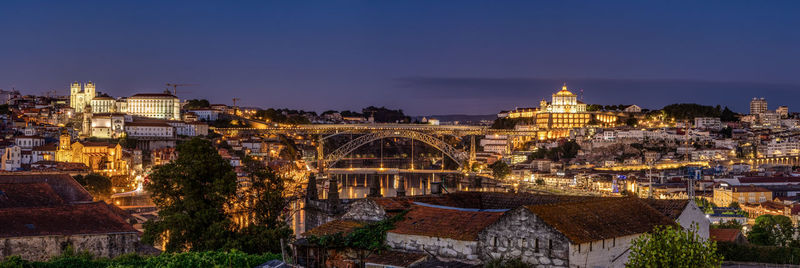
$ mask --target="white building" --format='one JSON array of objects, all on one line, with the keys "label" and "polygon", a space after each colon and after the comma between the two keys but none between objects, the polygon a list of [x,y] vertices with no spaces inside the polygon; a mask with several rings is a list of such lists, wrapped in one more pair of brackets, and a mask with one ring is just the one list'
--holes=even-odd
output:
[{"label": "white building", "polygon": [[127,99],[127,113],[131,115],[161,119],[172,120],[181,120],[180,109],[180,103],[177,97],[169,93],[144,93],[133,95]]},{"label": "white building", "polygon": [[11,171],[20,169],[22,160],[21,152],[21,148],[18,146],[10,146],[5,148],[3,152],[2,159],[2,169],[7,171]]},{"label": "white building", "polygon": [[722,129],[722,123],[719,117],[696,117],[695,120],[695,128],[702,129],[706,129],[717,130]]},{"label": "white building", "polygon": [[163,122],[130,122],[125,125],[125,131],[128,137],[144,137],[167,138],[171,138],[175,136],[174,127],[167,124]]},{"label": "white building", "polygon": [[769,157],[795,156],[800,155],[800,142],[787,140],[788,139],[774,139],[769,142],[767,146],[766,156]]},{"label": "white building", "polygon": [[639,113],[643,110],[639,106],[634,104],[634,105],[629,106],[624,109],[623,111],[627,113]]},{"label": "white building", "polygon": [[101,96],[102,97],[96,97],[90,100],[90,104],[92,108],[92,113],[108,113],[116,111],[116,102],[113,98]]},{"label": "white building", "polygon": [[200,120],[209,122],[217,120],[220,113],[220,111],[219,110],[211,109],[192,109],[194,110],[189,110],[186,112],[194,113],[197,117],[198,120]]},{"label": "white building", "polygon": [[780,106],[776,109],[776,113],[782,118],[787,118],[789,113],[788,106]]},{"label": "white building", "polygon": [[503,135],[485,135],[483,139],[480,140],[480,145],[483,149],[484,152],[492,152],[504,155],[508,153],[508,137]]},{"label": "white building", "polygon": [[91,127],[91,136],[101,138],[116,138],[125,132],[125,115],[120,113],[106,113],[102,114],[95,114],[92,116]]},{"label": "white building", "polygon": [[45,140],[43,137],[37,136],[18,136],[13,140],[15,140],[15,144],[23,149],[28,150],[32,149],[32,148],[37,146],[41,146],[45,144]]},{"label": "white building", "polygon": [[74,108],[75,112],[82,113],[87,105],[91,105],[90,101],[96,97],[96,91],[95,84],[91,82],[88,82],[83,85],[83,89],[81,88],[81,84],[78,82],[74,82],[71,84],[70,99],[70,107]]},{"label": "white building", "polygon": [[750,103],[750,114],[755,115],[757,115],[765,112],[768,110],[767,101],[763,98],[753,98]]},{"label": "white building", "polygon": [[760,114],[759,115],[759,120],[762,126],[767,127],[780,127],[780,115],[777,113],[771,111],[767,111]]}]

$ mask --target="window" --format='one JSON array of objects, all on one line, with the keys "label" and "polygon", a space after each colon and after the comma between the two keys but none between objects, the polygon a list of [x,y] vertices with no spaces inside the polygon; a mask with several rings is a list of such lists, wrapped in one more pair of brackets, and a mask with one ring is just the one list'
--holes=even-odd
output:
[{"label": "window", "polygon": [[552,240],[549,240],[549,250],[551,253],[553,249],[553,245]]},{"label": "window", "polygon": [[537,237],[535,240],[535,245],[534,252],[537,253],[539,252],[539,240]]},{"label": "window", "polygon": [[497,237],[493,237],[493,246],[496,247],[497,247]]}]

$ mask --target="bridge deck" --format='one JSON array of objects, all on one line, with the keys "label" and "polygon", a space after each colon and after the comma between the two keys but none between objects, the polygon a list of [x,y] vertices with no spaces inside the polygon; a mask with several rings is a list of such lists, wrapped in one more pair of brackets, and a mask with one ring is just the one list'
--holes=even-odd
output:
[{"label": "bridge deck", "polygon": [[328,168],[325,173],[334,174],[386,174],[391,175],[403,173],[435,174],[457,174],[462,172],[455,170],[435,170],[413,169],[384,168]]}]

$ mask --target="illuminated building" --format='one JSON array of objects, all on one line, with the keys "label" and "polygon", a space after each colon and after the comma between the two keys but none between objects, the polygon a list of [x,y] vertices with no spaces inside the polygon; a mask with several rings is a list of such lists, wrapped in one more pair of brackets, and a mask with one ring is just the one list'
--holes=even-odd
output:
[{"label": "illuminated building", "polygon": [[767,101],[763,98],[753,98],[750,103],[750,114],[757,115],[766,112],[768,108],[767,103]]},{"label": "illuminated building", "polygon": [[127,99],[127,114],[131,115],[162,119],[173,120],[180,120],[180,103],[178,98],[172,94],[166,93],[154,93],[136,94]]},{"label": "illuminated building", "polygon": [[96,95],[95,84],[91,82],[88,82],[83,85],[83,91],[79,82],[74,82],[71,84],[70,99],[70,107],[74,108],[76,112],[81,113],[83,112],[85,107],[90,104],[91,100],[95,98]]},{"label": "illuminated building", "polygon": [[540,108],[519,108],[509,111],[500,113],[499,116],[514,119],[532,119],[531,123],[537,127],[540,132],[538,133],[539,139],[561,138],[569,136],[569,130],[576,128],[581,128],[588,125],[598,125],[604,127],[614,127],[619,117],[615,113],[605,112],[593,112],[587,111],[587,105],[577,99],[576,95],[568,90],[565,83],[562,89],[552,95],[552,99],[549,103],[545,100],[540,100]]},{"label": "illuminated building", "polygon": [[123,157],[123,151],[121,145],[102,142],[96,142],[80,141],[72,143],[69,135],[65,134],[60,137],[59,144],[56,154],[56,161],[63,162],[82,163],[89,167],[92,171],[103,173],[107,175],[121,175],[128,174],[128,162]]}]

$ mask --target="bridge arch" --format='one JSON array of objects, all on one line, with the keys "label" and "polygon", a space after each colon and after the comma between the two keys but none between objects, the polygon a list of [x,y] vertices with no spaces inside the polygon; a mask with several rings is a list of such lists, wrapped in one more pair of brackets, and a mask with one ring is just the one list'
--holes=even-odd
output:
[{"label": "bridge arch", "polygon": [[338,148],[325,157],[325,167],[332,167],[338,162],[358,148],[379,139],[388,138],[407,138],[423,142],[441,151],[455,162],[460,168],[463,161],[468,159],[468,155],[439,139],[431,135],[417,131],[405,130],[385,130],[366,134],[354,139]]}]

